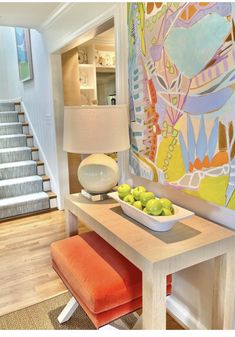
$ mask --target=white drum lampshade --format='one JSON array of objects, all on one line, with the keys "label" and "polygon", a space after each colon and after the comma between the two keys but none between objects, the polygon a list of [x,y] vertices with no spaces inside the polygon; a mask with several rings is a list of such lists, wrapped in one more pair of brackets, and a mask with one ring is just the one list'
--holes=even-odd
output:
[{"label": "white drum lampshade", "polygon": [[130,146],[129,137],[129,121],[127,105],[116,105],[114,106],[92,106],[70,107],[65,107],[64,122],[64,143],[63,147],[65,151],[74,153],[87,154],[93,154],[82,161],[78,169],[78,178],[81,184],[86,191],[97,194],[108,192],[117,184],[119,177],[119,172],[117,163],[110,157],[103,153],[109,153],[127,150]]}]

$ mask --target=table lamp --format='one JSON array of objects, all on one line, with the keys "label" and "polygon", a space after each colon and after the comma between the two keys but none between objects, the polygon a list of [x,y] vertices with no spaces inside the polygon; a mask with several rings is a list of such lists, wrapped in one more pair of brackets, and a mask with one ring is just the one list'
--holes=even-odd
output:
[{"label": "table lamp", "polygon": [[63,147],[65,151],[75,153],[90,155],[83,160],[79,166],[77,172],[79,181],[83,188],[82,194],[93,200],[101,200],[105,198],[104,195],[111,190],[117,184],[119,177],[119,170],[116,161],[109,156],[103,154],[122,151],[129,149],[130,145],[129,138],[129,119],[127,105],[100,106],[96,106],[65,107],[64,116],[64,136]]}]

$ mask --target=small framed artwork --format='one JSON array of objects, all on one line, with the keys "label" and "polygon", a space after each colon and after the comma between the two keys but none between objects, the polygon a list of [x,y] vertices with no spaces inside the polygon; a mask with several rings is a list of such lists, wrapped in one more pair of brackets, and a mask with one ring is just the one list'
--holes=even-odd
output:
[{"label": "small framed artwork", "polygon": [[20,28],[16,27],[15,30],[16,41],[17,51],[19,74],[20,80],[23,82],[34,79],[33,78],[32,57],[31,51],[30,34],[30,30],[27,28]]}]

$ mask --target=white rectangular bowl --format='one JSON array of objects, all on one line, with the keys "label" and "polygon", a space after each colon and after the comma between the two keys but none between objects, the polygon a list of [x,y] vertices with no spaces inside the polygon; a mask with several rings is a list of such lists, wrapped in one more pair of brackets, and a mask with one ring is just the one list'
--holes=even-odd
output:
[{"label": "white rectangular bowl", "polygon": [[194,213],[188,210],[173,204],[174,211],[174,215],[168,216],[151,216],[129,204],[120,199],[117,192],[113,192],[108,194],[108,195],[119,203],[124,213],[135,220],[154,231],[161,231],[161,232],[170,230],[176,223],[183,219],[188,218],[194,215]]}]

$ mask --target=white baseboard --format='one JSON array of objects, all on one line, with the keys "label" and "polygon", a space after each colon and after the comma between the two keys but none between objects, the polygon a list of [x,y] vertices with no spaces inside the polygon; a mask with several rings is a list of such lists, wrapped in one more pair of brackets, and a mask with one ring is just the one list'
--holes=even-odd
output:
[{"label": "white baseboard", "polygon": [[39,158],[44,162],[44,166],[45,172],[50,178],[51,186],[52,191],[55,191],[56,194],[57,190],[54,176],[51,170],[44,152],[42,148],[38,139],[37,134],[32,124],[24,102],[21,102],[22,109],[20,109],[24,112],[26,121],[29,123],[29,128],[33,136],[34,142],[34,146],[36,146],[38,148],[39,152]]},{"label": "white baseboard", "polygon": [[175,317],[178,322],[184,327],[191,330],[207,330],[208,328],[206,327],[193,317],[190,311],[186,311],[174,298],[174,296],[168,296],[167,299],[167,311],[174,317]]}]

